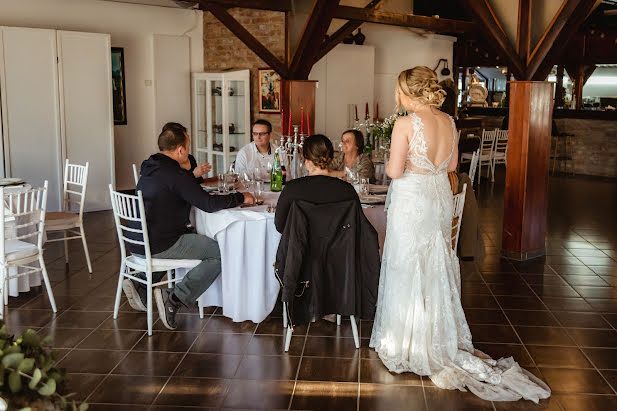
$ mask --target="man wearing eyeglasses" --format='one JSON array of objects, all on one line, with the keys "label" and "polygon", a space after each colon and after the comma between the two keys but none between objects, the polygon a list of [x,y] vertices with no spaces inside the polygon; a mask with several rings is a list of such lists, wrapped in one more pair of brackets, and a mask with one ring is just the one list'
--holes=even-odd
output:
[{"label": "man wearing eyeglasses", "polygon": [[272,129],[271,123],[262,119],[257,119],[252,126],[252,142],[242,148],[238,153],[235,163],[235,171],[242,176],[244,172],[250,177],[253,173],[256,167],[265,168],[268,163],[273,164],[276,146],[271,143]]}]

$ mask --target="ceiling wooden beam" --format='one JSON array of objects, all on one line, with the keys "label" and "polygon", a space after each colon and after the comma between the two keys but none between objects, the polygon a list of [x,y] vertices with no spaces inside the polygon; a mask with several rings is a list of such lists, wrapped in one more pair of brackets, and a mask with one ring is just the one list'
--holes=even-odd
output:
[{"label": "ceiling wooden beam", "polygon": [[262,60],[284,78],[288,78],[288,68],[282,61],[275,56],[256,38],[248,31],[222,6],[216,3],[209,2],[201,5],[203,9],[211,13],[228,29]]},{"label": "ceiling wooden beam", "polygon": [[[533,51],[530,57],[525,80],[537,79],[544,80],[555,60],[561,55],[570,39],[594,8],[602,2],[601,0],[565,0],[558,12]],[[544,65],[543,70],[539,70],[541,65]]]},{"label": "ceiling wooden beam", "polygon": [[[363,21],[357,20],[350,20],[342,26],[327,39],[321,46],[318,54],[316,60],[316,62],[322,58],[329,52],[337,45],[341,43],[343,39],[350,35],[358,28],[363,24]],[[375,8],[384,0],[373,0],[364,8],[370,9]]]},{"label": "ceiling wooden beam", "polygon": [[519,14],[518,19],[517,42],[517,51],[520,58],[526,66],[529,56],[531,31],[531,0],[519,0]]},{"label": "ceiling wooden beam", "polygon": [[344,6],[338,6],[334,12],[334,18],[398,26],[419,28],[440,33],[449,33],[466,32],[474,30],[476,26],[473,22],[460,20],[443,19],[439,18],[378,10],[363,8]]},{"label": "ceiling wooden beam", "polygon": [[483,30],[491,36],[487,43],[492,46],[507,59],[508,66],[517,79],[522,79],[525,72],[525,65],[512,45],[506,35],[490,5],[487,0],[462,0],[462,2],[472,13],[476,17],[478,22]]},{"label": "ceiling wooden beam", "polygon": [[303,80],[307,79],[311,69],[315,62],[321,45],[323,42],[333,17],[333,12],[336,8],[340,0],[315,0],[309,17],[306,23],[302,34],[294,53],[289,69],[289,75],[291,79]]},{"label": "ceiling wooden beam", "polygon": [[215,3],[228,8],[237,7],[242,8],[288,12],[292,10],[291,0],[194,0],[202,6]]}]

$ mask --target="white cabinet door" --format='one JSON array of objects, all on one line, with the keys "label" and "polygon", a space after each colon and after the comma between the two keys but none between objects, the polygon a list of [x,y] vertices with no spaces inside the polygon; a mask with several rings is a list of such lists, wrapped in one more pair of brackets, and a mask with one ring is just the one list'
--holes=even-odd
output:
[{"label": "white cabinet door", "polygon": [[86,196],[85,211],[111,209],[108,187],[109,183],[115,187],[111,69],[111,48],[109,35],[77,32],[57,31],[59,61],[62,131],[65,143],[64,157],[72,163],[85,165],[89,161],[89,172]]},{"label": "white cabinet door", "polygon": [[61,207],[61,198],[62,174],[56,42],[56,32],[52,30],[1,27],[2,37],[0,52],[0,87],[2,98],[3,144],[6,176],[21,177],[33,186],[41,186],[44,180],[49,180],[49,189],[46,209],[57,212]]}]

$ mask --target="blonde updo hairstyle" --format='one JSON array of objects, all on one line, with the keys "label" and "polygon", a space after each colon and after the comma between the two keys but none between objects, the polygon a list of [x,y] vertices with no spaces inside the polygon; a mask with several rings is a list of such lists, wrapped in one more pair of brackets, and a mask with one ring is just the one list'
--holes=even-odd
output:
[{"label": "blonde updo hairstyle", "polygon": [[334,150],[331,140],[325,136],[320,134],[310,136],[304,141],[302,149],[304,158],[311,161],[315,166],[321,169],[328,170],[333,159]]},{"label": "blonde updo hairstyle", "polygon": [[[397,85],[397,89],[401,93],[418,102],[427,105],[438,108],[442,105],[445,99],[446,93],[438,83],[438,79],[436,73],[428,67],[422,66],[418,66],[401,72],[398,77]],[[395,111],[399,112],[402,106],[398,92],[396,98],[397,106]]]}]

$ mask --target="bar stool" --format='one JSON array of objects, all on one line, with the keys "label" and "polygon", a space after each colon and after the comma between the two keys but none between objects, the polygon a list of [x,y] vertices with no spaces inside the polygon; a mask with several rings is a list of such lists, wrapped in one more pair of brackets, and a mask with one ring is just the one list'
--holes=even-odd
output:
[{"label": "bar stool", "polygon": [[[572,160],[573,156],[572,143],[573,134],[559,132],[554,121],[553,121],[551,142],[552,148],[552,152],[551,159],[552,163],[551,168],[551,174],[554,175],[557,164],[559,161],[559,170],[563,169],[564,174],[574,175]],[[568,174],[568,167],[570,171]]]}]

